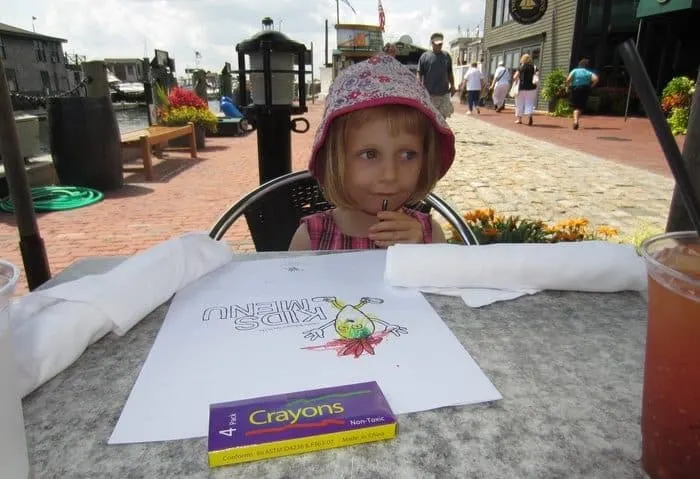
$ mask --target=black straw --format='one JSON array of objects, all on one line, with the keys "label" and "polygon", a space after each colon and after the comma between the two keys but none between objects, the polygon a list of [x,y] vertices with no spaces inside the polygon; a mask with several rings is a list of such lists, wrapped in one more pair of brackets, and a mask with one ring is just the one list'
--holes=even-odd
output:
[{"label": "black straw", "polygon": [[[684,164],[682,155],[661,108],[656,93],[636,47],[630,39],[619,45],[618,49],[626,66],[645,111],[652,125],[675,180],[691,221],[700,237],[700,206],[697,193],[695,192]],[[700,105],[695,105],[695,108],[700,108]]]}]

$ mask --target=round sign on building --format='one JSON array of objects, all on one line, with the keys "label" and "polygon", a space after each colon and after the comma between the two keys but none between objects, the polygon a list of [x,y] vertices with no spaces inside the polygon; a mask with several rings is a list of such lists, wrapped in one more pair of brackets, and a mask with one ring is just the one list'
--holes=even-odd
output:
[{"label": "round sign on building", "polygon": [[534,23],[541,19],[547,10],[548,4],[548,0],[509,0],[509,12],[515,22],[526,25]]}]

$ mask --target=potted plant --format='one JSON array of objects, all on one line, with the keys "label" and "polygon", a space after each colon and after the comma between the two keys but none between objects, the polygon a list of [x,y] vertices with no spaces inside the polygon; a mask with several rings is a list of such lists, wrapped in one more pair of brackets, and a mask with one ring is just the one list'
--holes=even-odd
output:
[{"label": "potted plant", "polygon": [[542,98],[548,102],[549,111],[553,113],[553,116],[567,116],[564,111],[568,105],[566,81],[567,76],[565,72],[559,69],[554,70],[545,77],[542,88],[541,93]]},{"label": "potted plant", "polygon": [[695,89],[695,84],[689,77],[674,77],[666,86],[663,91],[661,105],[663,110],[668,116],[667,121],[674,135],[685,135],[687,131],[690,107]]},{"label": "potted plant", "polygon": [[[195,127],[196,144],[198,149],[204,148],[206,141],[206,130],[217,132],[217,118],[209,109],[207,103],[191,91],[180,87],[174,87],[165,98],[162,92],[156,92],[159,105],[158,110],[159,123],[165,126],[184,126],[192,122]],[[184,137],[169,141],[170,146],[187,146],[189,139]]]},{"label": "potted plant", "polygon": [[[547,243],[570,242],[593,240],[608,240],[618,235],[618,231],[608,226],[600,226],[594,230],[590,228],[589,221],[584,218],[578,218],[560,221],[553,226],[540,220],[525,219],[512,215],[507,217],[497,214],[492,208],[469,211],[462,216],[475,235],[480,244],[505,243]],[[460,237],[455,229],[451,225],[447,231],[448,243],[461,243]]]}]

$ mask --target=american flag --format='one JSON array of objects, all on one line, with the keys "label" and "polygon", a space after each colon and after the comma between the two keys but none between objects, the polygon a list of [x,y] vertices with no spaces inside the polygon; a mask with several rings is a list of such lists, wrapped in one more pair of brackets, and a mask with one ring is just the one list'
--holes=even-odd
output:
[{"label": "american flag", "polygon": [[379,25],[382,31],[384,31],[385,23],[385,14],[381,1],[382,0],[378,0],[378,5],[379,21]]}]

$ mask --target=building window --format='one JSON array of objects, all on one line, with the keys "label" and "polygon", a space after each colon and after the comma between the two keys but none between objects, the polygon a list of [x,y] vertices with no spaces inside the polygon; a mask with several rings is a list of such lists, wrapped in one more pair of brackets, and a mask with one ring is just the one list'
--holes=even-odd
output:
[{"label": "building window", "polygon": [[504,55],[504,59],[505,67],[513,69],[517,69],[519,67],[520,57],[520,49],[513,49],[511,50],[507,50]]},{"label": "building window", "polygon": [[10,92],[14,92],[19,91],[18,84],[17,85],[16,71],[12,68],[7,68],[5,71],[6,77],[8,84],[9,90]]},{"label": "building window", "polygon": [[34,47],[36,56],[36,60],[40,62],[47,62],[46,45],[44,42],[34,41]]},{"label": "building window", "polygon": [[50,46],[50,59],[52,63],[59,63],[59,45],[56,43],[51,43]]},{"label": "building window", "polygon": [[586,31],[591,32],[602,32],[603,26],[604,0],[590,0],[588,6],[588,10],[585,22],[586,27]]},{"label": "building window", "polygon": [[57,72],[54,72],[54,79],[55,87],[56,91],[60,91],[61,89],[59,81],[59,77]]},{"label": "building window", "polygon": [[40,73],[42,84],[42,89],[45,94],[49,93],[51,89],[50,80],[48,72],[44,70],[43,69]]},{"label": "building window", "polygon": [[[504,57],[504,52],[499,53],[491,55],[490,72],[492,75],[498,67],[498,63],[503,62],[505,62]],[[504,64],[504,66],[508,66],[506,65]]]},{"label": "building window", "polygon": [[0,58],[5,59],[7,58],[6,50],[4,42],[2,36],[0,36]]},{"label": "building window", "polygon": [[532,60],[533,65],[540,66],[539,63],[541,52],[540,45],[534,46],[527,46],[522,49],[522,54],[529,54]]},{"label": "building window", "polygon": [[492,25],[495,27],[499,26],[511,20],[512,18],[509,12],[509,0],[494,0],[494,12],[493,16]]},{"label": "building window", "polygon": [[125,65],[121,64],[115,64],[113,70],[114,75],[122,81],[126,81],[126,70]]}]

